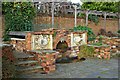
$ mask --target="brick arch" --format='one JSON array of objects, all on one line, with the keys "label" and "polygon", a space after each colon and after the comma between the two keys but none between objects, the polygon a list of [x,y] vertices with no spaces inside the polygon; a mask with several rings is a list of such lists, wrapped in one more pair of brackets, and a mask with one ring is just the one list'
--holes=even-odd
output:
[{"label": "brick arch", "polygon": [[70,37],[62,35],[63,36],[59,36],[59,35],[55,37],[53,41],[54,42],[53,47],[55,50],[57,46],[57,45],[60,41],[61,38],[65,38],[65,40],[68,45],[68,47],[71,47],[71,42]]}]

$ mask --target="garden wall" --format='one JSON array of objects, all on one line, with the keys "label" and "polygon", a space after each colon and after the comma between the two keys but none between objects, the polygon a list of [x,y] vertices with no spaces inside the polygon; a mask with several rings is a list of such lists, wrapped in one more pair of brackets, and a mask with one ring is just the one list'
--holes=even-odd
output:
[{"label": "garden wall", "polygon": [[[55,21],[54,24],[55,22],[55,27],[62,29],[61,28],[69,29],[74,27],[74,17],[55,17]],[[34,25],[35,24],[34,30],[37,31],[38,31],[42,28],[43,28],[47,27],[45,28],[51,27],[52,18],[48,16],[37,16],[35,19]],[[118,19],[107,19],[106,22],[106,30],[109,31],[115,32],[118,31]],[[95,34],[97,34],[100,29],[103,28],[104,28],[104,19],[100,18],[102,19],[99,19],[99,22],[96,26],[95,23],[89,21],[88,23],[88,27],[92,28]],[[4,21],[2,17],[0,17],[0,39],[2,37],[2,33],[4,29]],[[85,20],[80,18],[77,18],[77,25],[85,25]]]},{"label": "garden wall", "polygon": [[[74,27],[74,17],[55,17],[54,21],[55,25],[55,27],[62,29],[61,28],[69,29]],[[38,30],[37,31],[41,29],[39,28],[46,27],[46,29],[48,25],[50,27],[51,26],[52,18],[48,16],[41,16],[43,17],[39,16],[35,18],[35,24],[38,24],[36,25],[35,26],[34,30]],[[106,20],[106,30],[109,31],[115,32],[118,31],[118,19],[110,19],[110,18]],[[98,34],[98,31],[102,28],[104,28],[104,20],[105,19],[101,18],[100,17],[99,22],[96,26],[94,22],[90,21],[88,21],[88,27],[92,28],[95,34]],[[77,25],[85,25],[85,20],[80,18],[77,18]]]}]

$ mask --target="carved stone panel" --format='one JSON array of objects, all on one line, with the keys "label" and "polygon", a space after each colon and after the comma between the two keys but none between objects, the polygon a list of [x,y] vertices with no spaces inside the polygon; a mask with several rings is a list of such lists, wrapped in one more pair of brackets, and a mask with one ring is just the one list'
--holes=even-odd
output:
[{"label": "carved stone panel", "polygon": [[86,41],[87,35],[86,33],[78,34],[80,33],[71,33],[71,47],[75,46],[79,46],[82,45],[87,44],[87,39]]},{"label": "carved stone panel", "polygon": [[45,35],[39,34],[41,35],[32,35],[32,50],[36,50],[49,49],[53,49],[53,44],[52,35],[43,34]]}]

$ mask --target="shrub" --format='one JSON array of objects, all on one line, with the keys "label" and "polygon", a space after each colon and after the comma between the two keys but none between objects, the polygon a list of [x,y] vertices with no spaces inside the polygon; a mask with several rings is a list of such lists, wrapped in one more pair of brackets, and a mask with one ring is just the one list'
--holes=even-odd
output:
[{"label": "shrub", "polygon": [[108,31],[106,36],[111,37],[116,37],[117,35],[112,32],[113,31]]},{"label": "shrub", "polygon": [[80,26],[74,27],[74,31],[87,31],[88,39],[88,41],[96,40],[94,39],[96,38],[94,33],[93,33],[92,29],[86,26],[82,26],[78,25]]},{"label": "shrub", "polygon": [[105,29],[100,29],[98,33],[98,35],[106,35],[107,33]]},{"label": "shrub", "polygon": [[97,15],[89,14],[88,18],[91,22],[92,21],[97,25],[99,21],[99,20]]},{"label": "shrub", "polygon": [[88,32],[88,36],[93,35],[94,35],[94,34],[91,28],[90,28],[86,26],[82,26],[78,25],[80,26],[74,27],[74,31],[87,31]]},{"label": "shrub", "polygon": [[120,30],[118,30],[117,33],[120,34]]},{"label": "shrub", "polygon": [[94,47],[85,45],[82,45],[80,48],[80,53],[78,55],[79,58],[88,57],[92,57],[94,53]]}]

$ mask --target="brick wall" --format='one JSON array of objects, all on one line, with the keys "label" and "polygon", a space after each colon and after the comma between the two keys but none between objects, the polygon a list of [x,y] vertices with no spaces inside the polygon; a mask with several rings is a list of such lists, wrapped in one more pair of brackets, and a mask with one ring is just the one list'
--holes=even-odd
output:
[{"label": "brick wall", "polygon": [[[106,22],[106,31],[111,31],[115,33],[118,31],[118,20],[116,19],[117,20],[111,19],[107,19]],[[94,33],[97,34],[100,29],[103,28],[104,28],[104,19],[100,19],[99,23],[97,24],[99,25],[96,25],[92,22],[88,24],[89,27],[93,29]]]},{"label": "brick wall", "polygon": [[[69,29],[74,27],[74,17],[55,17],[54,19],[55,27],[57,27],[61,29],[62,28]],[[44,23],[45,24],[48,24],[45,26],[49,26],[49,28],[52,21],[52,18],[47,16],[48,17],[43,16],[39,16],[35,18],[35,23],[39,25],[35,26],[35,28],[34,29],[38,31],[39,31],[41,27],[45,27]],[[118,20],[116,19],[107,19],[106,22],[106,30],[109,31],[115,32],[118,31]],[[104,19],[100,18],[99,21],[99,22],[96,26],[95,23],[91,21],[92,22],[88,21],[88,27],[92,28],[95,34],[98,34],[98,31],[102,28],[104,28]],[[85,25],[85,20],[80,18],[77,18],[77,25]],[[42,25],[40,27],[40,24],[44,24]]]},{"label": "brick wall", "polygon": [[[74,17],[55,17],[54,21],[55,20],[54,24],[55,22],[55,27],[59,28],[60,30],[62,28],[69,29],[74,27]],[[39,16],[35,18],[35,22],[33,23],[38,24],[34,26],[34,30],[37,31],[38,31],[42,28],[41,27],[45,28],[45,26],[51,27],[52,18],[48,16],[47,17],[43,16]],[[106,30],[109,31],[115,32],[118,31],[118,20],[116,19],[107,19],[106,22]],[[88,23],[88,27],[92,28],[95,34],[97,34],[100,29],[103,28],[104,28],[104,19],[100,19],[98,25],[95,25],[95,23],[89,21]],[[2,17],[0,17],[0,39],[2,36],[1,32],[2,34],[4,27],[4,22]],[[85,25],[85,20],[80,18],[77,18],[77,25]],[[41,26],[39,25],[42,24]]]}]

